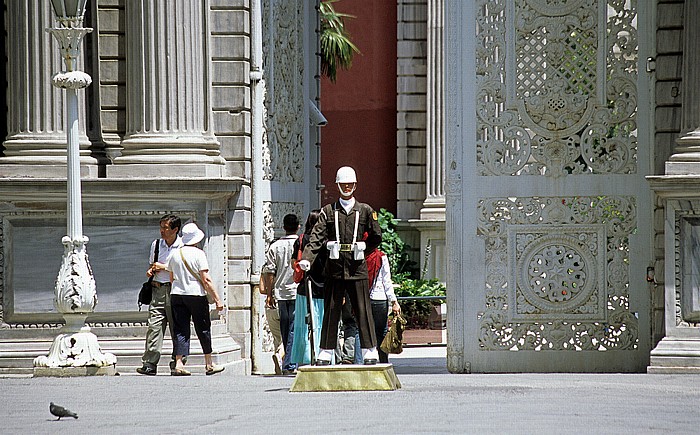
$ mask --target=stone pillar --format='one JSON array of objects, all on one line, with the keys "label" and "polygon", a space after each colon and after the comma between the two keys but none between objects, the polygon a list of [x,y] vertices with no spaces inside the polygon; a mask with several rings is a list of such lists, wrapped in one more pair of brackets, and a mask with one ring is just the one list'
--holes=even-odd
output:
[{"label": "stone pillar", "polygon": [[195,2],[188,0],[166,0],[154,2],[143,2],[139,0],[126,0],[127,40],[127,130],[122,145],[121,155],[114,158],[113,165],[107,168],[108,176],[149,176],[154,174],[156,164],[165,164],[169,166],[158,171],[176,172],[179,176],[214,177],[223,176],[224,162],[219,152],[219,145],[209,126],[211,109],[209,99],[209,56],[205,37],[208,33],[205,16],[209,9],[209,1]]},{"label": "stone pillar", "polygon": [[443,0],[428,0],[428,36],[427,45],[428,49],[427,92],[426,172],[426,196],[421,213],[421,219],[431,220],[436,219],[445,221],[445,196],[444,183],[445,179],[444,130],[444,115],[443,92],[444,77],[443,70],[443,22],[444,15]]},{"label": "stone pillar", "polygon": [[681,135],[677,142],[674,153],[666,163],[666,175],[683,175],[700,174],[700,109],[700,89],[697,85],[700,81],[700,49],[698,49],[697,42],[700,38],[700,29],[697,24],[700,19],[700,2],[687,0],[684,5],[683,26],[683,67],[682,78],[683,82],[681,95],[682,99]]},{"label": "stone pillar", "polygon": [[426,197],[420,211],[420,220],[411,221],[412,226],[421,232],[421,269],[425,278],[437,278],[444,280],[446,275],[445,252],[445,145],[444,122],[444,62],[443,58],[444,48],[443,30],[444,26],[444,0],[429,0],[427,19],[427,83],[426,150]]},{"label": "stone pillar", "polygon": [[[64,99],[61,90],[52,86],[51,77],[56,73],[65,69],[56,43],[46,29],[53,26],[51,3],[44,0],[19,0],[8,2],[6,15],[8,32],[7,41],[8,58],[13,60],[7,64],[7,124],[8,134],[3,143],[5,156],[0,157],[0,176],[5,177],[19,176],[61,178],[66,177],[67,142],[63,114]],[[84,122],[79,129],[79,143],[82,176],[97,176],[96,160],[90,156],[90,143],[85,132]],[[79,110],[81,119],[85,119],[85,106],[81,99]]]},{"label": "stone pillar", "polygon": [[656,248],[663,248],[664,258],[657,260],[654,282],[663,286],[663,292],[653,299],[663,308],[663,337],[650,353],[649,373],[700,373],[700,287],[698,283],[700,232],[700,186],[698,179],[700,170],[700,90],[697,85],[700,81],[700,50],[697,46],[700,30],[697,25],[700,15],[700,1],[686,0],[683,6],[682,87],[681,94],[682,108],[680,137],[676,142],[673,154],[665,164],[665,175],[648,177],[652,189],[663,206],[663,221],[656,223],[657,231],[663,234],[663,245]]}]

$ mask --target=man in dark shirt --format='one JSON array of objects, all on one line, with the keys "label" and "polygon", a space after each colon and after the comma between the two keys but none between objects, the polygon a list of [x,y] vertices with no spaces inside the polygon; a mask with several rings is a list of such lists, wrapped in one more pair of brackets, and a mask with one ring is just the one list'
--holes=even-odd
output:
[{"label": "man in dark shirt", "polygon": [[369,295],[367,266],[364,257],[365,250],[369,251],[381,243],[381,231],[377,218],[377,213],[368,205],[355,200],[353,195],[357,184],[355,171],[350,167],[345,166],[337,171],[336,180],[340,193],[339,200],[323,207],[318,221],[314,227],[299,264],[302,269],[309,270],[311,264],[322,249],[327,249],[328,256],[324,266],[325,278],[325,307],[320,346],[321,350],[317,359],[317,365],[329,365],[337,344],[338,322],[342,314],[343,298],[347,292],[353,306],[359,330],[364,364],[376,364],[378,358],[376,338]]}]

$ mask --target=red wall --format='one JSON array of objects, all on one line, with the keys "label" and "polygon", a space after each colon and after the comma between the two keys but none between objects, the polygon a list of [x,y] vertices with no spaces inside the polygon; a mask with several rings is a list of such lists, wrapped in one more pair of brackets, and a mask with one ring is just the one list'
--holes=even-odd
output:
[{"label": "red wall", "polygon": [[345,20],[351,39],[362,53],[355,55],[352,66],[349,71],[339,70],[335,84],[323,77],[321,84],[321,109],[329,124],[321,129],[321,172],[322,182],[326,187],[321,193],[322,205],[338,198],[338,191],[334,182],[337,169],[341,166],[350,165],[357,171],[358,185],[355,195],[358,200],[368,203],[377,210],[384,208],[396,214],[396,55],[397,9],[396,2],[369,0],[341,0],[334,3],[335,11],[356,16]]}]

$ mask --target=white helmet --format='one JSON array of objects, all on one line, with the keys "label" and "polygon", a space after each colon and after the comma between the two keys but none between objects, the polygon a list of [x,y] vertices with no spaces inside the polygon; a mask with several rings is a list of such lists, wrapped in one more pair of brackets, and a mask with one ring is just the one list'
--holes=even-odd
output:
[{"label": "white helmet", "polygon": [[357,179],[356,174],[353,168],[348,166],[345,166],[338,169],[335,182],[338,183],[357,183]]}]

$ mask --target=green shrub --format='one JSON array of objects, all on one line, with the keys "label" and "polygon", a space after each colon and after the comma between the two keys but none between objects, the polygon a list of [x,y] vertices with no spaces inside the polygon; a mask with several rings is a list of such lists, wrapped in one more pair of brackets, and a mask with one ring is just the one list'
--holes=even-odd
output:
[{"label": "green shrub", "polygon": [[[378,212],[378,221],[382,231],[382,242],[379,249],[386,254],[389,260],[392,280],[397,286],[395,290],[397,297],[412,297],[443,296],[447,295],[445,285],[436,279],[426,280],[418,278],[419,272],[417,263],[411,260],[409,253],[410,248],[400,237],[396,231],[397,221],[392,213],[383,208]],[[407,321],[407,328],[427,328],[429,316],[433,305],[438,305],[445,300],[404,300],[400,302],[403,314]]]},{"label": "green shrub", "polygon": [[408,278],[417,278],[418,271],[416,262],[411,260],[408,252],[409,248],[400,237],[396,231],[397,221],[392,213],[383,208],[378,212],[378,220],[382,233],[382,242],[378,248],[388,256],[393,281],[396,283]]},{"label": "green shrub", "polygon": [[[401,281],[397,282],[398,286],[395,290],[397,297],[413,297],[442,296],[446,296],[446,286],[436,279],[427,280],[406,278]],[[412,328],[428,328],[428,321],[433,305],[438,305],[446,301],[442,300],[406,300],[400,301],[403,314],[407,321],[407,327]]]}]

